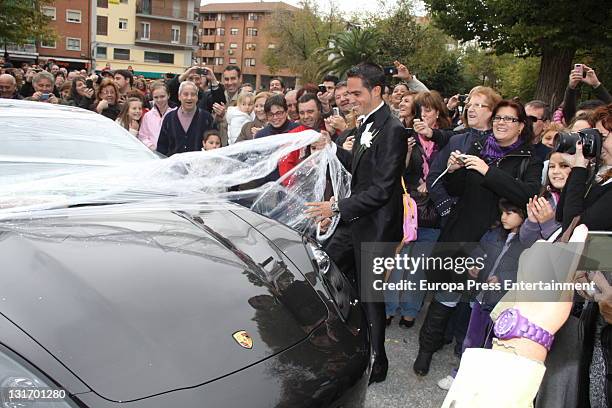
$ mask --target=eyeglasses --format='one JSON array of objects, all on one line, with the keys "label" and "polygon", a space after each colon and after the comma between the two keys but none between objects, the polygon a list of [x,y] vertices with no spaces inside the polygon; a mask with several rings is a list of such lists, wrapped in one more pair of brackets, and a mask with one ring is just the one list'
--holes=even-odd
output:
[{"label": "eyeglasses", "polygon": [[544,118],[539,118],[535,116],[531,115],[527,116],[530,118],[532,122],[544,121]]},{"label": "eyeglasses", "polygon": [[503,116],[495,115],[493,119],[494,122],[500,122],[500,121],[504,123],[514,123],[519,122],[519,119],[517,118],[507,116]]},{"label": "eyeglasses", "polygon": [[472,103],[468,106],[473,107],[484,109],[485,108],[490,108],[490,106],[486,104],[478,103]]},{"label": "eyeglasses", "polygon": [[285,111],[279,111],[275,112],[271,112],[267,113],[268,116],[275,117],[281,117],[287,112]]}]

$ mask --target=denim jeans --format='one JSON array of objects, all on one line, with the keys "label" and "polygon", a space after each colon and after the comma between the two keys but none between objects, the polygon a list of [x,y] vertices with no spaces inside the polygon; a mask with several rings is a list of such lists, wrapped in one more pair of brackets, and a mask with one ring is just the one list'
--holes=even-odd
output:
[{"label": "denim jeans", "polygon": [[[395,269],[391,273],[388,282],[398,283],[404,278],[417,284],[417,290],[392,291],[384,291],[385,301],[386,316],[394,316],[399,308],[401,316],[416,318],[422,306],[426,291],[418,290],[420,281],[426,279],[425,272],[421,267],[412,273],[408,271]],[[400,255],[406,254],[416,256],[429,256],[433,246],[432,243],[436,242],[441,230],[428,228],[419,228],[417,231],[417,241],[405,245],[401,250]]]}]

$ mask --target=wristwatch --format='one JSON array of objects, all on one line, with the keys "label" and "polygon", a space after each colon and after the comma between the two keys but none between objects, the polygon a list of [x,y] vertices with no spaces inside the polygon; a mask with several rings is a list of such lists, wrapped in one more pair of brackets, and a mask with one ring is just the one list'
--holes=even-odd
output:
[{"label": "wristwatch", "polygon": [[544,346],[549,352],[554,339],[553,335],[539,326],[531,322],[525,317],[521,315],[518,309],[514,308],[510,308],[503,311],[498,317],[494,325],[494,333],[497,338],[501,340],[506,340],[514,338],[526,338]]},{"label": "wristwatch", "polygon": [[335,201],[331,204],[331,210],[335,216],[336,215],[339,214],[340,210],[339,209],[338,203],[339,202]]}]

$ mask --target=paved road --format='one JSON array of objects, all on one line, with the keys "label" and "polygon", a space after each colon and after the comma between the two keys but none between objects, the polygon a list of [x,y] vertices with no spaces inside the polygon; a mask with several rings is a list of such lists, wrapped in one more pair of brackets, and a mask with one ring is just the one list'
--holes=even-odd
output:
[{"label": "paved road", "polygon": [[411,370],[418,351],[418,333],[425,313],[422,309],[416,325],[409,329],[399,328],[397,316],[387,329],[386,342],[386,349],[389,360],[389,372],[385,382],[374,384],[369,387],[366,402],[366,408],[436,408],[440,407],[447,392],[437,387],[436,383],[450,373],[451,369],[458,364],[458,359],[453,355],[451,345],[447,345],[440,351],[435,353],[429,374],[424,377],[419,377]]}]

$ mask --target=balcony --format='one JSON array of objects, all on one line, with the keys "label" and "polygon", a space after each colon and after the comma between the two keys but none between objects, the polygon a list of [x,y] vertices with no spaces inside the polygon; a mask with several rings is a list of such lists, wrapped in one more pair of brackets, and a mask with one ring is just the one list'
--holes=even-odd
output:
[{"label": "balcony", "polygon": [[178,10],[171,7],[165,8],[153,8],[150,0],[142,0],[137,3],[136,12],[136,17],[145,17],[151,19],[187,23],[198,24],[198,14],[193,10],[187,10],[186,12],[182,10]]},{"label": "balcony", "polygon": [[[174,42],[167,36],[163,36],[158,33],[153,32],[149,33],[149,37],[143,37],[142,32],[138,31],[135,34],[135,43],[141,45],[152,45],[161,46],[179,49],[183,49],[194,50],[198,48],[196,43],[196,45],[190,43],[180,42]],[[192,40],[192,38],[188,36],[188,40]]]},{"label": "balcony", "polygon": [[6,46],[6,50],[10,53],[27,54],[38,55],[37,52],[37,48],[35,44],[27,44],[21,45],[11,44],[7,44]]}]

